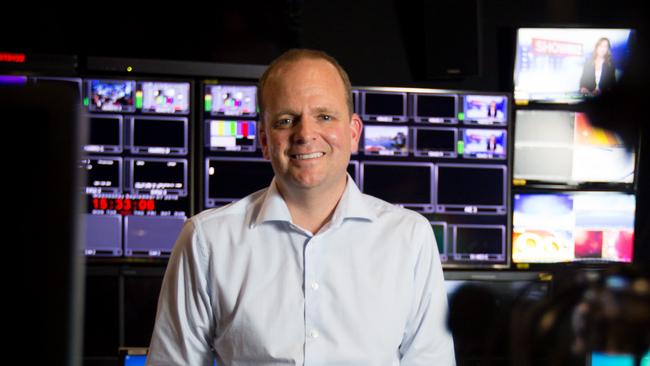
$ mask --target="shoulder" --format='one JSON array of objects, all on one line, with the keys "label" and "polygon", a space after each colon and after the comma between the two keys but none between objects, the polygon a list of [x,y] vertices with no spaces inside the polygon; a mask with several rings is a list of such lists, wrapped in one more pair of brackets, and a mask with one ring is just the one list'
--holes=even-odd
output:
[{"label": "shoulder", "polygon": [[378,222],[384,225],[389,225],[397,229],[408,229],[408,232],[421,231],[431,231],[431,226],[429,220],[419,213],[390,203],[376,197],[365,194],[362,194],[362,198],[367,206],[377,218]]},{"label": "shoulder", "polygon": [[238,222],[241,226],[249,222],[254,213],[258,210],[263,201],[268,188],[265,188],[249,195],[238,201],[220,207],[205,210],[193,216],[189,220],[197,230],[209,226],[214,226],[214,224],[223,223],[233,221]]}]

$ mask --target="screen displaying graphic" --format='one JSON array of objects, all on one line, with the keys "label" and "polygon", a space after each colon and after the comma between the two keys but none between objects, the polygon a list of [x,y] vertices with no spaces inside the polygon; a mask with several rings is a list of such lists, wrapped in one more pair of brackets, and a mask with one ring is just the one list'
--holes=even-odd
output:
[{"label": "screen displaying graphic", "polygon": [[214,116],[231,116],[254,117],[257,115],[257,86],[227,85],[208,85],[206,88],[206,93],[204,97],[205,111]]},{"label": "screen displaying graphic", "polygon": [[89,98],[89,106],[90,111],[130,112],[135,110],[134,100],[135,86],[135,81],[129,80],[89,80],[88,83],[89,90],[88,94]]},{"label": "screen displaying graphic", "polygon": [[466,95],[464,98],[464,124],[471,124],[494,125],[503,125],[507,124],[508,110],[507,96],[490,95]]},{"label": "screen displaying graphic", "polygon": [[186,82],[141,82],[141,89],[136,94],[136,108],[141,110],[146,113],[181,114],[188,114],[190,101],[190,83]]},{"label": "screen displaying graphic", "polygon": [[207,146],[210,150],[215,151],[223,150],[228,151],[234,151],[251,152],[256,150],[256,122],[248,120],[207,120],[207,126],[208,130],[206,135],[207,139]]},{"label": "screen displaying graphic", "polygon": [[370,155],[399,155],[403,156],[408,155],[408,151],[409,131],[408,127],[402,126],[364,126],[364,153]]},{"label": "screen displaying graphic", "polygon": [[506,145],[506,130],[484,129],[462,129],[461,131],[463,135],[463,144],[462,153],[465,158],[500,159],[505,159],[507,154]]},{"label": "screen displaying graphic", "polygon": [[613,133],[593,126],[583,113],[564,111],[530,110],[518,110],[515,133],[514,178],[535,181],[571,184],[590,182],[621,183],[630,183],[634,182],[635,162],[635,153],[627,148],[620,137]]},{"label": "screen displaying graphic", "polygon": [[597,95],[613,86],[620,77],[627,62],[633,30],[627,29],[546,28],[545,28],[519,28],[517,35],[517,44],[514,75],[514,97],[516,101],[531,101],[551,103],[575,103],[586,97]]},{"label": "screen displaying graphic", "polygon": [[635,201],[634,195],[616,192],[567,192],[563,193],[545,193],[515,194],[513,202],[514,209],[513,222],[513,245],[512,256],[513,262],[538,263],[593,261],[631,262],[633,257]]}]

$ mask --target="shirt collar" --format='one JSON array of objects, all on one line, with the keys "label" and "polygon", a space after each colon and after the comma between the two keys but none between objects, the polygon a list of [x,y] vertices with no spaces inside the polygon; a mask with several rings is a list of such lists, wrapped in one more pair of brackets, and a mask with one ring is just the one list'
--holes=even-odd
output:
[{"label": "shirt collar", "polygon": [[[348,175],[346,186],[332,217],[331,222],[331,226],[340,226],[345,219],[361,219],[374,221],[377,217],[372,207],[368,205],[362,194],[352,178]],[[278,191],[275,178],[274,177],[265,195],[254,223],[256,225],[271,221],[278,221],[291,222],[291,215],[285,201]]]}]

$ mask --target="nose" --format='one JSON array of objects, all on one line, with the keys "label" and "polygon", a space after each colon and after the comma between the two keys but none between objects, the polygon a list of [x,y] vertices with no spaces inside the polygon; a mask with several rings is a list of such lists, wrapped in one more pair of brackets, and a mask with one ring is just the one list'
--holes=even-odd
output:
[{"label": "nose", "polygon": [[293,137],[293,142],[297,144],[305,144],[316,139],[318,132],[319,127],[317,121],[313,118],[305,117],[300,119],[299,123],[294,126]]}]

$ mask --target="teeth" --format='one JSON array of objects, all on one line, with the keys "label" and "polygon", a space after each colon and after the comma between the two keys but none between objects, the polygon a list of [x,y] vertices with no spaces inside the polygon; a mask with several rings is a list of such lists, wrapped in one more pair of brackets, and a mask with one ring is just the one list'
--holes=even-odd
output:
[{"label": "teeth", "polygon": [[298,154],[294,155],[295,158],[299,160],[303,160],[308,159],[318,158],[324,155],[324,153],[322,152],[314,152],[316,153],[304,154]]}]

